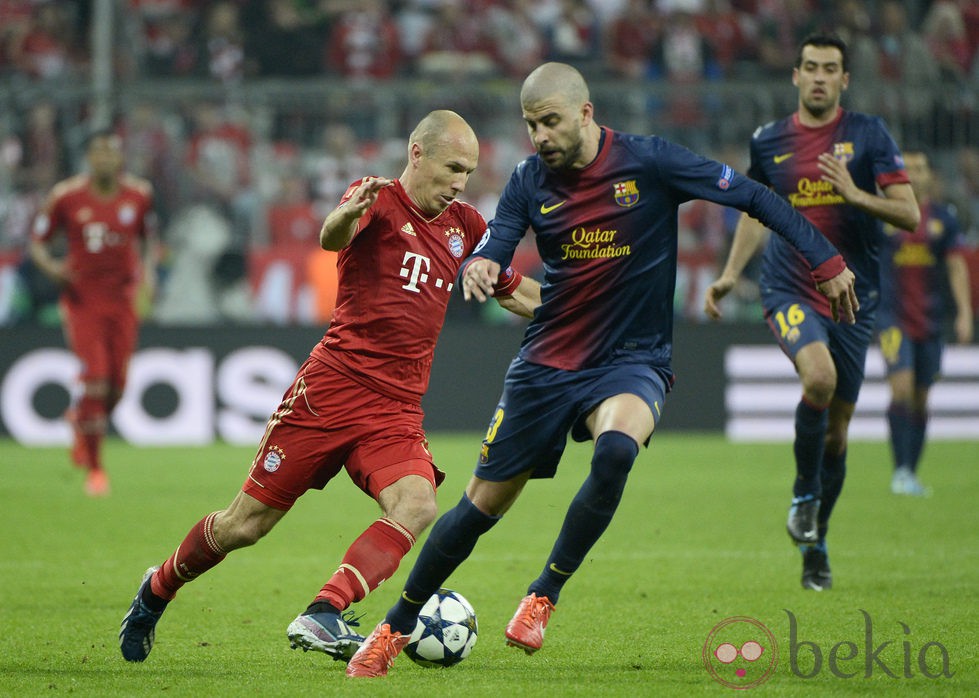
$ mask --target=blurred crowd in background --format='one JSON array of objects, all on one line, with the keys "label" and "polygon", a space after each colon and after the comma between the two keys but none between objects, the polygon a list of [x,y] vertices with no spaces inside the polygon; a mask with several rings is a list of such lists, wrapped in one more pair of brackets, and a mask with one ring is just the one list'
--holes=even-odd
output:
[{"label": "blurred crowd in background", "polygon": [[[512,167],[531,151],[516,101],[521,79],[544,59],[571,62],[589,77],[599,122],[624,130],[662,134],[744,172],[753,128],[796,109],[790,75],[798,42],[813,30],[832,29],[849,41],[851,84],[844,106],[882,115],[905,150],[925,149],[939,171],[938,197],[955,203],[973,247],[979,236],[979,0],[188,0],[112,0],[113,127],[125,138],[128,170],[154,183],[163,245],[157,298],[146,301],[147,321],[168,324],[246,323],[321,324],[329,321],[335,296],[335,257],[317,248],[319,225],[351,181],[368,174],[398,176],[404,167],[407,131],[428,109],[453,108],[469,120],[482,138],[479,167],[464,197],[489,219]],[[33,216],[54,183],[82,169],[82,144],[92,125],[92,37],[98,1],[0,0],[0,325],[57,324],[56,292],[29,267],[23,255]],[[676,304],[681,317],[701,321],[702,295],[724,257],[737,213],[705,202],[691,202],[681,210],[681,265]],[[757,319],[756,291],[748,280],[731,301],[728,319]],[[515,262],[525,274],[540,271],[531,239]],[[502,321],[487,308],[455,307],[450,313]]]}]

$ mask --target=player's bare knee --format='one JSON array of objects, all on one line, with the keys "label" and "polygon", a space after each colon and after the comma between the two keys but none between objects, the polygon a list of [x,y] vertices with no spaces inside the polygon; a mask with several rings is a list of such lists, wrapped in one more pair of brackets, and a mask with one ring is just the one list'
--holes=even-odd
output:
[{"label": "player's bare knee", "polygon": [[97,378],[84,381],[83,386],[83,391],[85,396],[94,399],[105,399],[109,396],[110,390],[110,385],[108,379]]},{"label": "player's bare knee", "polygon": [[836,389],[836,375],[835,371],[829,370],[818,370],[811,372],[803,377],[803,391],[805,396],[808,401],[816,405],[828,405]]},{"label": "player's bare knee", "polygon": [[436,518],[438,510],[434,492],[430,490],[429,493],[416,493],[399,497],[392,507],[384,512],[386,516],[405,526],[416,535],[424,531]]},{"label": "player's bare knee", "polygon": [[419,506],[414,510],[414,522],[408,527],[417,535],[428,528],[437,516],[438,512],[437,504],[434,498],[423,502],[419,502]]}]

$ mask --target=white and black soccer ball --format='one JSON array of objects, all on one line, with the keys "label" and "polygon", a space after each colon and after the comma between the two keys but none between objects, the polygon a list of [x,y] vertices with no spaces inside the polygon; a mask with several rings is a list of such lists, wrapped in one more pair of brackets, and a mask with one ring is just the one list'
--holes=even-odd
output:
[{"label": "white and black soccer ball", "polygon": [[454,591],[442,588],[431,597],[421,609],[416,626],[404,651],[406,655],[419,665],[430,667],[448,667],[458,663],[468,656],[476,642],[478,630],[476,614],[471,604],[460,594]]}]

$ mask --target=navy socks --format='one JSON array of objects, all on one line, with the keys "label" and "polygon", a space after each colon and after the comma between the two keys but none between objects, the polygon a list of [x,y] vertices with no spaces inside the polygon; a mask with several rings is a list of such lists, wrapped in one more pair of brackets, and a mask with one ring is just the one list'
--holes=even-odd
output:
[{"label": "navy socks", "polygon": [[820,469],[822,464],[828,420],[828,411],[827,407],[817,408],[802,399],[796,409],[794,450],[797,474],[793,487],[793,493],[796,498],[811,497],[820,497],[822,490],[820,478]]},{"label": "navy socks", "polygon": [[528,592],[547,597],[555,605],[562,587],[576,570],[610,523],[620,501],[630,471],[639,449],[638,445],[632,438],[621,432],[611,431],[601,434],[596,442],[590,473],[569,506],[562,528],[542,573],[529,587]]},{"label": "navy socks", "polygon": [[410,634],[414,629],[421,607],[443,584],[452,573],[471,553],[479,537],[493,526],[501,518],[485,515],[463,494],[458,504],[440,517],[433,527],[406,582],[401,598],[388,612],[385,621],[390,624],[392,631]]}]

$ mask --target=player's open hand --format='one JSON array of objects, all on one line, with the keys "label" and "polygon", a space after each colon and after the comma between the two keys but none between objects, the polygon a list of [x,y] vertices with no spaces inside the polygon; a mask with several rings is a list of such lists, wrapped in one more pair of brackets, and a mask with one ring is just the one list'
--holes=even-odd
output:
[{"label": "player's open hand", "polygon": [[823,153],[818,156],[818,167],[822,174],[822,180],[831,184],[835,190],[839,194],[848,202],[852,202],[861,191],[854,182],[845,162],[828,153]]},{"label": "player's open hand", "polygon": [[464,299],[469,302],[474,296],[481,303],[485,302],[489,297],[493,296],[495,284],[499,276],[502,267],[496,262],[483,258],[477,258],[468,264],[463,274],[462,282]]},{"label": "player's open hand", "polygon": [[843,321],[854,325],[859,307],[854,285],[856,276],[847,267],[839,275],[817,285],[817,289],[826,296],[830,303],[833,320],[837,322]]},{"label": "player's open hand", "polygon": [[366,177],[362,181],[350,196],[346,203],[347,210],[358,218],[364,214],[374,203],[377,199],[378,193],[381,189],[392,184],[393,180],[388,178],[378,177]]},{"label": "player's open hand", "polygon": [[733,288],[736,282],[736,279],[727,278],[722,276],[710,285],[707,290],[705,299],[704,310],[705,314],[713,320],[719,320],[722,316],[719,304],[720,300],[726,296]]}]

